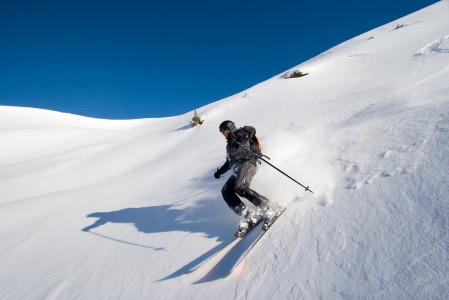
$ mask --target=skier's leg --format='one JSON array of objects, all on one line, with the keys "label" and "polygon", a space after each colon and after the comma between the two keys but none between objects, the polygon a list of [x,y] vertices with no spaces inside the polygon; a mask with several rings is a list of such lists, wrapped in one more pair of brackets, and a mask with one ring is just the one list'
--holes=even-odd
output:
[{"label": "skier's leg", "polygon": [[249,163],[241,165],[237,172],[237,176],[235,184],[235,191],[238,195],[247,199],[257,207],[260,208],[264,208],[268,205],[269,201],[267,198],[259,194],[250,188],[250,186],[252,179],[255,175],[257,170],[255,165]]},{"label": "skier's leg", "polygon": [[233,174],[227,181],[223,187],[222,190],[222,195],[224,199],[227,204],[235,213],[239,214],[244,210],[245,206],[243,202],[241,200],[237,195],[235,190],[235,186],[237,177]]}]

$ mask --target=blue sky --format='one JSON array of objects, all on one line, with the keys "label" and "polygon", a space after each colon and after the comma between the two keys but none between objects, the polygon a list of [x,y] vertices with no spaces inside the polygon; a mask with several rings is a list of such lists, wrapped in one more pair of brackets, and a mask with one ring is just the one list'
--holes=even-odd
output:
[{"label": "blue sky", "polygon": [[305,61],[336,45],[360,34],[437,2],[436,0],[316,1],[231,0],[225,1],[197,0],[184,1],[178,0],[155,1],[121,0],[34,0],[0,0],[0,105],[37,107],[99,118],[122,119],[165,117],[182,114],[220,99],[233,95]]}]

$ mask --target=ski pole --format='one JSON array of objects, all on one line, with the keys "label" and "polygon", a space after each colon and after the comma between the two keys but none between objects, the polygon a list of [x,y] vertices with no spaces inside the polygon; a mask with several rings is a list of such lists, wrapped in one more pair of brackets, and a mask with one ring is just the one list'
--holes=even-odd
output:
[{"label": "ski pole", "polygon": [[304,188],[305,188],[306,193],[308,191],[312,193],[314,192],[311,190],[310,190],[309,186],[305,186],[287,174],[269,162],[265,159],[262,157],[266,157],[267,159],[271,159],[267,156],[262,154],[259,154],[255,152],[251,149],[239,142],[236,143],[238,144],[245,149],[253,153],[259,159],[263,161],[272,167],[279,172]]}]

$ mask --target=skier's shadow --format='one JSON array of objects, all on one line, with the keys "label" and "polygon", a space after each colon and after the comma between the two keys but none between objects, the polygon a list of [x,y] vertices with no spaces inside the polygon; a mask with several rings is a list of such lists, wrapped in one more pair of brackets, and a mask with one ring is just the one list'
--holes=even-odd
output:
[{"label": "skier's shadow", "polygon": [[108,223],[129,224],[133,224],[138,231],[149,234],[175,231],[204,234],[208,238],[216,239],[220,244],[208,251],[162,280],[174,278],[184,274],[188,270],[195,265],[203,260],[207,259],[215,250],[221,247],[224,242],[232,239],[232,230],[234,223],[230,218],[233,214],[222,214],[216,212],[228,210],[224,203],[215,199],[205,199],[196,202],[194,206],[188,207],[182,207],[178,204],[164,205],[133,208],[127,208],[116,211],[104,212],[95,212],[86,216],[90,218],[98,218],[93,224],[82,229],[82,231],[89,233],[118,242],[125,243],[130,245],[148,248],[156,251],[167,250],[163,247],[149,246],[119,239],[95,232],[94,230]]},{"label": "skier's shadow", "polygon": [[106,212],[98,212],[87,215],[90,218],[98,218],[93,224],[82,229],[82,231],[88,232],[94,229],[109,223],[133,224],[138,231],[149,234],[176,231],[195,233],[203,233],[209,238],[217,238],[220,242],[229,233],[226,229],[229,225],[229,218],[218,213],[206,215],[211,211],[220,211],[213,206],[218,206],[216,199],[206,199],[198,202],[194,206],[186,208],[176,204],[122,209],[122,210]]}]

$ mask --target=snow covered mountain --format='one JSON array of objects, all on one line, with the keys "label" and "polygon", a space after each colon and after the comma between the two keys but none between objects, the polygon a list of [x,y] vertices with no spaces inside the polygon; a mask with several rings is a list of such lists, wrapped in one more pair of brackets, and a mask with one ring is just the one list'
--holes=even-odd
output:
[{"label": "snow covered mountain", "polygon": [[[195,129],[188,126],[193,112],[171,118],[118,121],[101,120],[30,108],[0,107],[0,287],[0,299],[344,299],[348,298],[413,299],[449,299],[449,186],[447,178],[449,159],[449,0],[444,0],[415,13],[361,35],[239,94],[198,109],[205,123]],[[212,173],[224,162],[225,144],[217,126],[226,118],[235,121],[237,126],[254,125],[271,162],[311,188],[315,194],[308,193],[265,164],[261,165],[253,184],[254,188],[282,205],[295,198],[295,202],[232,275],[220,280],[220,260],[191,274],[183,274],[195,264],[207,258],[213,250],[232,238],[238,221],[221,198],[220,191],[225,179],[215,180]],[[285,74],[300,70],[309,75],[285,80]]]}]

